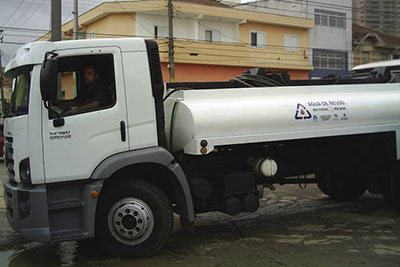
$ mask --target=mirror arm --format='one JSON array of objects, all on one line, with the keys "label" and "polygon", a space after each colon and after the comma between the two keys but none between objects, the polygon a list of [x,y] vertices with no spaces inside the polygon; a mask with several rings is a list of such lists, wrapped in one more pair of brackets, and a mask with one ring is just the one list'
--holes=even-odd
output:
[{"label": "mirror arm", "polygon": [[47,60],[49,57],[50,54],[52,59],[53,58],[57,56],[58,56],[58,54],[52,51],[48,51],[50,52],[46,52],[44,57],[44,61],[48,61]]},{"label": "mirror arm", "polygon": [[54,114],[56,115],[56,119],[59,119],[57,120],[61,119],[61,117],[59,113],[55,111],[51,108],[50,101],[44,101],[44,105],[47,110],[48,108],[48,110],[50,114]]}]

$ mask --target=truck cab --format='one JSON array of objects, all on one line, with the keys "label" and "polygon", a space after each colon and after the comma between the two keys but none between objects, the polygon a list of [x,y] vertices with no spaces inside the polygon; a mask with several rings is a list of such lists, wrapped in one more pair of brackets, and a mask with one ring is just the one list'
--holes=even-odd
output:
[{"label": "truck cab", "polygon": [[[183,172],[163,146],[163,127],[162,104],[163,86],[157,44],[143,39],[104,39],[92,40],[30,43],[20,48],[7,67],[6,75],[14,79],[12,91],[11,108],[5,123],[5,147],[8,178],[4,179],[4,186],[6,191],[7,215],[10,224],[26,238],[41,241],[59,241],[93,237],[95,233],[96,209],[100,192],[104,191],[104,181],[119,172],[118,177],[137,176],[143,175],[144,169],[152,169],[152,172],[166,172],[163,183],[176,183],[180,188],[174,191],[189,191]],[[82,110],[77,109],[75,100],[80,97],[85,89],[84,72],[88,65],[95,69],[96,83],[101,84],[107,101],[99,106]],[[190,197],[177,200],[178,206],[186,220],[194,220],[193,211],[189,209],[191,202]],[[147,234],[143,229],[138,232],[127,231],[128,238],[139,239]],[[129,204],[132,210],[140,213],[142,204]],[[146,227],[154,227],[154,216],[147,222]],[[174,189],[167,193],[173,195]],[[136,216],[129,219],[135,221]],[[124,239],[124,235],[118,237]]]}]

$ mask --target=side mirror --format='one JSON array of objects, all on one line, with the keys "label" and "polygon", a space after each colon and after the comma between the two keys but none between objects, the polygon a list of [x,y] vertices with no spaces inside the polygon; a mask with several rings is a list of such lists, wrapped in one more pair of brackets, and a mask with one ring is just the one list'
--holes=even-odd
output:
[{"label": "side mirror", "polygon": [[45,59],[42,64],[40,76],[40,87],[42,99],[44,101],[55,101],[57,98],[57,94],[58,72],[58,65],[57,58],[47,58],[47,52],[46,55]]}]

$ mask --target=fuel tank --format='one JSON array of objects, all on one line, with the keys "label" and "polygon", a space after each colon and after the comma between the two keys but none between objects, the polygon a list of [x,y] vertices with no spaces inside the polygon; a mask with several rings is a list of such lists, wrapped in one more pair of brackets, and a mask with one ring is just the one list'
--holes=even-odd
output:
[{"label": "fuel tank", "polygon": [[165,102],[166,127],[167,137],[171,151],[183,150],[187,154],[197,155],[210,153],[217,146],[266,142],[367,133],[394,131],[400,132],[400,84],[395,82],[390,84],[329,85],[320,86],[282,87],[219,89],[197,90],[184,90],[176,92],[169,97]]}]

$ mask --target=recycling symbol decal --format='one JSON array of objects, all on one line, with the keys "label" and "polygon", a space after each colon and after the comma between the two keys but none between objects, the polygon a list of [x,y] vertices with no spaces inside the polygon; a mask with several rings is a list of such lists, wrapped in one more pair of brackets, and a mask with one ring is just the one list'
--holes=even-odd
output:
[{"label": "recycling symbol decal", "polygon": [[297,104],[297,107],[295,117],[296,120],[309,119],[313,118],[312,117],[311,113],[308,111],[306,107],[301,104]]}]

